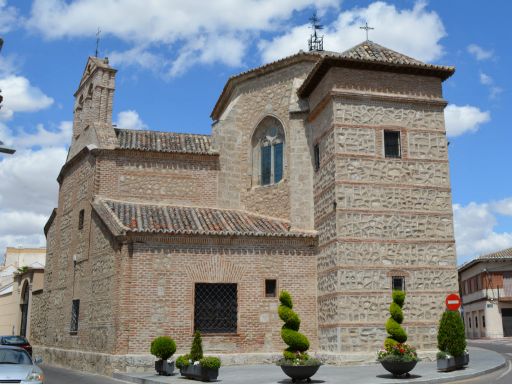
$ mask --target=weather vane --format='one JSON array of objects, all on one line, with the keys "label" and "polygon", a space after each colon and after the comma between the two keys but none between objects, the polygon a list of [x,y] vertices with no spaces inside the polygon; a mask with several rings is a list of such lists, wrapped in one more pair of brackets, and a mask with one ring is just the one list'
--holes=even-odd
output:
[{"label": "weather vane", "polygon": [[317,31],[322,30],[324,26],[320,24],[320,20],[317,16],[316,11],[315,12],[311,18],[309,19],[311,23],[311,28],[313,29],[313,33],[311,35],[308,41],[309,47],[309,51],[323,51],[323,36],[318,36]]},{"label": "weather vane", "polygon": [[369,30],[373,30],[376,28],[370,27],[369,27],[367,22],[366,21],[365,26],[362,26],[359,28],[365,30],[366,34],[366,40],[368,41],[369,39],[368,34]]},{"label": "weather vane", "polygon": [[99,27],[98,28],[96,35],[96,46],[95,57],[98,57],[98,50],[99,46],[100,36],[101,31]]}]

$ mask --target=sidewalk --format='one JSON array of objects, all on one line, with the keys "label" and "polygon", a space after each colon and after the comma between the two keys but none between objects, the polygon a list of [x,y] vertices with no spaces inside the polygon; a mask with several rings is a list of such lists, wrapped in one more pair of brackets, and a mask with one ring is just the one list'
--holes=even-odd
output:
[{"label": "sidewalk", "polygon": [[[312,379],[312,383],[436,383],[442,383],[456,381],[471,377],[479,376],[504,367],[506,363],[505,359],[499,354],[495,352],[479,348],[469,347],[470,363],[466,369],[444,373],[436,371],[436,362],[419,362],[408,378],[394,378],[379,364],[360,366],[345,366],[341,367],[325,365],[321,367],[317,373]],[[290,379],[283,373],[280,367],[273,365],[253,365],[249,366],[225,366],[220,369],[218,382],[223,383],[291,383]],[[114,378],[135,383],[157,384],[200,383],[180,376],[179,371],[175,370],[175,375],[167,377],[155,375],[155,373],[114,373]]]}]

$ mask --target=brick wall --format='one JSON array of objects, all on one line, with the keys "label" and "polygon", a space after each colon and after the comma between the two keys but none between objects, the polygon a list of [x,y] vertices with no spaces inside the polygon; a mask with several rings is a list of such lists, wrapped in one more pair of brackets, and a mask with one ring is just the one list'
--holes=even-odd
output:
[{"label": "brick wall", "polygon": [[278,298],[265,298],[265,279],[277,279],[278,290],[288,290],[293,296],[295,310],[302,320],[301,331],[309,337],[313,350],[319,346],[317,342],[315,246],[308,240],[262,240],[246,238],[179,238],[168,237],[160,239],[144,238],[133,244],[133,249],[129,250],[130,257],[123,259],[123,276],[125,290],[120,312],[125,327],[119,332],[118,353],[138,354],[148,352],[150,340],[159,335],[169,335],[175,338],[180,351],[186,352],[190,349],[194,325],[194,283],[237,283],[238,318],[236,334],[203,335],[205,353],[247,353],[278,352],[285,348],[280,336],[282,323],[277,314]]}]

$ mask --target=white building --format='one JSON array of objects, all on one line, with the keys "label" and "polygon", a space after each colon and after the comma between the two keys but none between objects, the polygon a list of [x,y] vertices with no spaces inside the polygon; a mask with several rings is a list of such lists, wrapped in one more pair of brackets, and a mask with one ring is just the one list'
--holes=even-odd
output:
[{"label": "white building", "polygon": [[512,336],[512,248],[504,250],[478,257],[459,267],[459,285],[462,296],[462,308],[467,338],[499,338]]}]

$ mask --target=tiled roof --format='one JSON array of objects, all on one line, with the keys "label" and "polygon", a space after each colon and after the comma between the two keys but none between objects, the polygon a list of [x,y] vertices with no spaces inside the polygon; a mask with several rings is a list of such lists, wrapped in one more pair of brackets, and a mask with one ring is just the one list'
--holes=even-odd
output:
[{"label": "tiled roof", "polygon": [[443,66],[425,63],[402,54],[368,40],[357,45],[348,50],[341,53],[336,53],[328,52],[323,55],[321,60],[318,61],[298,90],[299,97],[307,97],[313,90],[330,68],[335,66],[376,69],[406,73],[421,74],[439,77],[440,79],[445,80],[455,72],[455,68],[450,66]]},{"label": "tiled roof", "polygon": [[425,65],[425,63],[402,54],[368,40],[361,43],[343,52],[339,56],[341,57],[369,61],[376,61],[384,63],[395,64]]},{"label": "tiled roof", "polygon": [[246,79],[275,70],[294,63],[305,60],[317,62],[314,68],[310,73],[310,76],[324,60],[335,60],[362,64],[367,63],[371,63],[398,67],[403,69],[409,67],[437,73],[441,78],[446,79],[455,71],[454,67],[429,64],[420,61],[382,46],[369,40],[367,40],[343,52],[325,51],[315,51],[305,52],[301,50],[297,53],[246,71],[240,73],[229,78],[211,114],[212,119],[219,119],[222,111],[225,107],[228,96],[232,91],[235,84]]},{"label": "tiled roof", "polygon": [[505,259],[512,259],[512,248],[508,248],[503,250],[483,255],[477,257],[472,260],[465,263],[459,267],[459,272],[468,268],[474,265],[479,262],[484,261],[489,261]]},{"label": "tiled roof", "polygon": [[263,216],[243,211],[196,207],[189,207],[117,201],[106,199],[96,199],[94,206],[101,217],[108,214],[115,221],[121,234],[129,232],[174,234],[206,235],[249,236],[294,237],[315,237],[316,232],[298,231],[290,230],[290,224],[283,220]]},{"label": "tiled roof", "polygon": [[211,154],[211,135],[200,135],[184,133],[177,133],[142,130],[137,130],[116,128],[116,132],[119,142],[119,148],[124,149],[132,149],[144,151],[172,152],[181,153],[207,154]]}]

